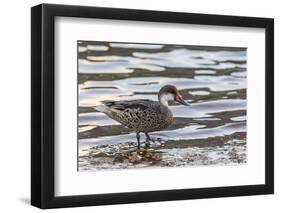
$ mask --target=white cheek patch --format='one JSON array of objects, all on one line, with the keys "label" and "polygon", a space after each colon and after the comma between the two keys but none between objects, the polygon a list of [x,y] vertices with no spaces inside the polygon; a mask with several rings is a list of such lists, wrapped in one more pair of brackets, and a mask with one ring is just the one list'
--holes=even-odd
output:
[{"label": "white cheek patch", "polygon": [[170,93],[166,93],[164,94],[160,97],[160,101],[163,105],[168,106],[168,101],[170,101],[174,100],[174,95]]}]

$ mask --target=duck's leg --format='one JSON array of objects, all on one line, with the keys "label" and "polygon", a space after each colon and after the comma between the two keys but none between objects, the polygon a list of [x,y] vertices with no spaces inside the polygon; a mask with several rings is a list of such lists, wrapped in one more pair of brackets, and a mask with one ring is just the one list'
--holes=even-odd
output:
[{"label": "duck's leg", "polygon": [[145,133],[146,137],[146,144],[145,142],[146,148],[149,148],[150,147],[150,143],[151,139],[147,132]]},{"label": "duck's leg", "polygon": [[140,149],[140,136],[139,132],[136,132],[136,136],[138,144],[137,148]]},{"label": "duck's leg", "polygon": [[151,139],[148,133],[146,131],[145,136],[146,134],[146,140],[150,141]]}]

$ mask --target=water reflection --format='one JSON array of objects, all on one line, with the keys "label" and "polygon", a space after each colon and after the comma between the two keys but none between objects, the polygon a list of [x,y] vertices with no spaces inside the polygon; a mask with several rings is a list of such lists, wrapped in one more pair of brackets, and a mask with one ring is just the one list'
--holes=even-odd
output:
[{"label": "water reflection", "polygon": [[[90,170],[147,167],[211,165],[216,164],[224,165],[246,163],[246,86],[247,82],[246,63],[247,58],[246,48],[186,46],[178,45],[158,45],[78,41],[79,101],[79,170]],[[135,150],[135,137],[134,133],[102,113],[96,111],[92,108],[106,100],[125,100],[148,99],[157,101],[157,94],[160,88],[166,84],[173,84],[179,89],[184,98],[190,100],[191,105],[188,109],[179,105],[172,105],[171,109],[175,119],[173,125],[164,131],[151,133],[156,138],[162,138],[153,142],[151,151],[146,151],[145,155]],[[133,159],[144,159],[137,161]]]}]

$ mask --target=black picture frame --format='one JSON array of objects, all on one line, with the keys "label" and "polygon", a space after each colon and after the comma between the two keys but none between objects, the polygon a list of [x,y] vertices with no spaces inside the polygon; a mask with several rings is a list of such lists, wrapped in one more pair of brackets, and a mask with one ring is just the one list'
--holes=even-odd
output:
[{"label": "black picture frame", "polygon": [[[274,193],[274,20],[270,18],[264,18],[233,16],[155,11],[123,9],[119,9],[96,7],[57,5],[49,4],[42,4],[31,8],[31,204],[37,207],[45,209],[50,208],[71,207],[97,205],[131,203],[177,200],[204,198],[215,198],[220,197],[270,194]],[[266,36],[265,60],[266,84],[266,111],[265,162],[265,184],[257,185],[229,186],[222,187],[153,191],[122,193],[63,196],[56,197],[54,194],[55,184],[55,162],[54,158],[55,142],[55,107],[54,62],[55,58],[54,29],[54,25],[55,17],[67,17],[94,18],[118,20],[125,20],[170,23],[194,24],[207,25],[230,26],[258,28],[264,28]]]}]

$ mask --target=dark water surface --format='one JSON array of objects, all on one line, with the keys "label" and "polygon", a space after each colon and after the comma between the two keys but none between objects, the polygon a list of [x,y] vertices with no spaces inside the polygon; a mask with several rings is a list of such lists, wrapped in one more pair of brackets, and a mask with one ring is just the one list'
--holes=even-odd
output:
[{"label": "dark water surface", "polygon": [[[216,165],[246,164],[246,88],[247,84],[246,59],[246,48],[189,46],[173,45],[157,45],[135,44],[79,41],[78,45],[79,113],[79,132],[78,136],[79,150],[79,171],[89,170],[149,167]],[[95,111],[93,107],[105,100],[124,100],[149,99],[157,101],[157,94],[160,88],[167,84],[173,84],[178,88],[182,96],[191,103],[190,107],[174,104],[170,107],[174,116],[174,123],[168,128],[162,131],[150,133],[155,140],[149,149],[136,150],[136,142],[135,133],[100,112]],[[146,138],[142,136],[142,142]]]}]

